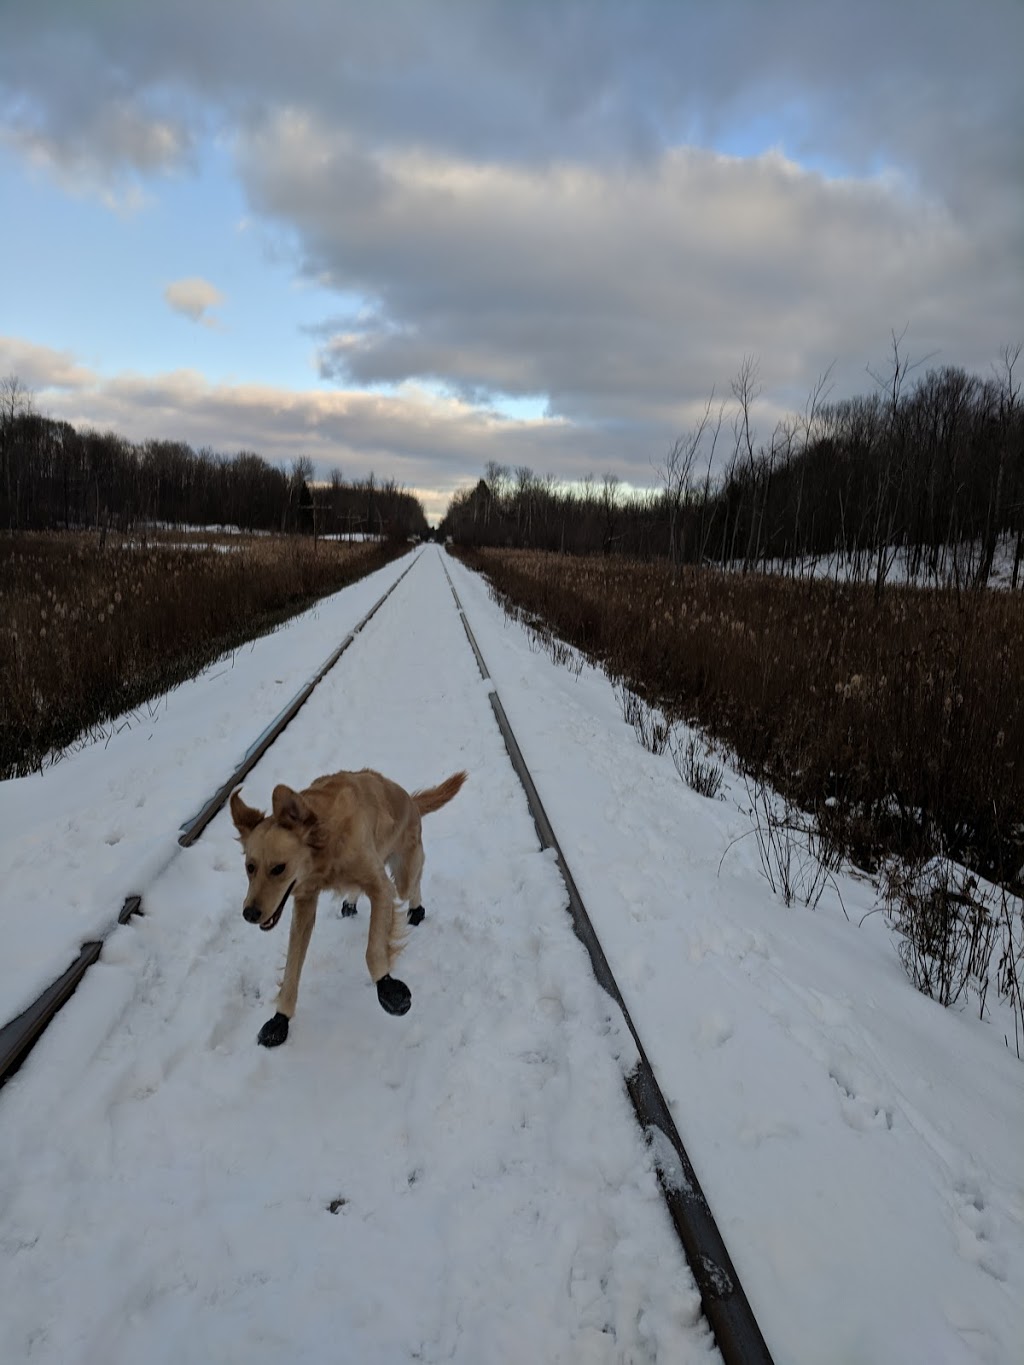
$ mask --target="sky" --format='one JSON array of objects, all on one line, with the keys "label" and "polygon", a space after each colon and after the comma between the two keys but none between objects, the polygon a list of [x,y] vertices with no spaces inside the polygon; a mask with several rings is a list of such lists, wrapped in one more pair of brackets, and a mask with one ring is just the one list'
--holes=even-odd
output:
[{"label": "sky", "polygon": [[32,390],[37,411],[138,439],[180,439],[228,453],[253,448],[277,463],[309,455],[318,474],[391,478],[421,496],[432,520],[493,461],[565,480],[613,474],[632,487],[651,486],[673,440],[693,424],[713,391],[722,400],[746,356],[758,362],[757,433],[764,439],[782,414],[801,411],[823,372],[833,399],[869,390],[901,333],[905,358],[990,374],[1004,347],[1024,339],[1024,85],[1018,75],[1024,20],[1021,0],[719,0],[380,0],[372,6],[351,0],[3,0],[0,60],[0,247],[6,265],[0,307],[0,375],[15,374]]},{"label": "sky", "polygon": [[[182,1359],[256,1365],[561,1362],[714,1365],[716,1355],[652,1168],[669,1141],[636,1125],[623,1083],[638,1054],[622,1014],[596,983],[551,849],[543,851],[490,704],[495,688],[773,1360],[791,1365],[1020,1365],[1024,1325],[1024,1097],[1011,1008],[992,985],[982,1014],[975,988],[948,1010],[913,988],[870,879],[838,871],[813,909],[775,897],[761,869],[745,778],[727,762],[718,799],[703,798],[681,780],[671,753],[650,754],[624,720],[619,690],[599,668],[561,666],[491,599],[486,581],[431,544],[329,598],[34,775],[0,783],[0,852],[5,870],[0,1021],[26,1005],[96,935],[103,953],[0,1098],[0,1360],[38,1365],[178,1365]],[[365,964],[367,900],[347,919],[333,896],[322,896],[286,1044],[268,1051],[255,1038],[275,1010],[291,910],[271,933],[244,922],[244,857],[226,809],[183,851],[175,834],[390,585],[393,591],[244,781],[244,800],[264,810],[278,781],[301,789],[322,772],[372,766],[413,791],[468,769],[465,790],[423,823],[425,920],[411,931],[393,972],[412,990],[412,1009],[399,1019],[381,1010]],[[482,680],[445,575],[447,569],[491,677]],[[709,757],[700,736],[677,726],[672,746]],[[125,894],[141,894],[143,915],[114,924]],[[792,883],[806,887],[809,867],[793,849]]]}]

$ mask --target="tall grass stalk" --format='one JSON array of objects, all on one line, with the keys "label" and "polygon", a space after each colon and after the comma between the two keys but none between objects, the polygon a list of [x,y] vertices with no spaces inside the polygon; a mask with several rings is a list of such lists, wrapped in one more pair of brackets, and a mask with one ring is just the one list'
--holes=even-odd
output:
[{"label": "tall grass stalk", "polygon": [[151,540],[147,546],[110,537],[103,548],[90,534],[21,534],[0,541],[0,779],[29,774],[107,721],[131,711],[201,670],[221,655],[394,558],[405,545],[313,543],[302,537],[236,538],[230,548],[194,545],[190,548]]}]

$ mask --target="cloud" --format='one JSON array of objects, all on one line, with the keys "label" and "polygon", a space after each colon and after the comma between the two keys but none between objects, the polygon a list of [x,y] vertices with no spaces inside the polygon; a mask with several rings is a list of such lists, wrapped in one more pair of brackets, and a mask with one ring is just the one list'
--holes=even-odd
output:
[{"label": "cloud", "polygon": [[[273,398],[161,381],[102,380],[89,392],[90,412],[121,413],[127,423],[158,415],[167,435],[195,416],[161,406],[179,390],[197,403],[202,438],[228,449],[282,420],[281,450],[308,431],[347,460],[391,453],[430,483],[416,449],[418,422],[442,483],[491,458],[567,475],[610,469],[637,483],[715,386],[724,393],[744,354],[758,354],[765,388],[758,425],[795,405],[834,358],[836,396],[868,388],[865,366],[885,361],[890,328],[907,331],[909,353],[981,372],[1019,332],[1024,309],[1024,190],[1019,163],[1024,91],[1018,70],[1024,23],[1020,0],[858,0],[719,1],[605,0],[294,0],[181,0],[166,6],[52,0],[11,8],[0,47],[0,117],[8,143],[69,185],[130,208],[158,176],[190,167],[207,135],[231,147],[253,227],[269,225],[301,275],[338,294],[338,306],[317,331],[319,375],[339,386],[336,408],[319,391]],[[546,401],[553,420],[533,428],[498,421],[486,406],[495,393]],[[166,295],[171,306],[208,325],[219,297]]]},{"label": "cloud", "polygon": [[[553,158],[597,162],[638,159],[684,142],[705,146],[769,114],[793,156],[840,152],[861,173],[882,157],[890,164],[916,168],[954,195],[964,173],[1009,178],[1016,165],[1023,96],[1018,74],[1024,15],[1018,0],[901,0],[791,0],[766,6],[763,0],[640,0],[627,6],[616,0],[383,0],[297,0],[287,7],[264,0],[182,0],[162,8],[121,0],[86,6],[75,0],[49,0],[5,13],[0,79],[24,122],[69,143],[98,111],[122,101],[154,105],[194,130],[212,109],[234,124],[260,106],[301,108],[380,147],[416,143],[457,157],[537,164]],[[138,157],[130,142],[120,154]]]},{"label": "cloud", "polygon": [[163,291],[164,299],[173,310],[187,317],[192,321],[208,327],[217,327],[221,325],[216,317],[208,313],[209,309],[220,306],[224,301],[224,296],[214,285],[200,277],[188,277],[173,282],[167,285]]},{"label": "cloud", "polygon": [[49,392],[76,392],[90,389],[98,382],[98,376],[94,371],[80,364],[70,352],[58,350],[13,337],[0,336],[0,375],[15,375],[31,391],[45,390]]},{"label": "cloud", "polygon": [[87,103],[78,116],[67,123],[27,114],[24,108],[16,109],[0,132],[0,141],[20,154],[35,168],[48,174],[68,193],[76,197],[95,196],[119,214],[135,213],[149,201],[141,186],[146,177],[166,173],[188,163],[192,153],[192,134],[177,120],[145,109],[131,98],[114,97],[101,104]]},{"label": "cloud", "polygon": [[1021,277],[994,279],[991,264],[998,232],[979,239],[940,202],[929,201],[896,177],[827,178],[773,152],[743,159],[690,148],[674,148],[638,164],[603,167],[561,162],[536,168],[464,161],[418,150],[368,151],[347,135],[291,110],[250,131],[238,160],[254,208],[295,231],[306,274],[365,301],[356,315],[338,317],[319,348],[320,373],[348,385],[394,384],[426,377],[474,402],[493,390],[516,396],[547,395],[551,413],[577,420],[669,427],[680,420],[685,402],[729,381],[745,353],[761,354],[766,386],[802,402],[803,388],[836,357],[844,358],[847,383],[863,387],[864,366],[886,348],[889,330],[910,321],[909,342],[920,352],[941,349],[943,362],[985,367],[1017,326],[1024,306]]},{"label": "cloud", "polygon": [[249,448],[273,462],[309,455],[319,477],[327,478],[335,467],[349,480],[375,474],[420,493],[433,520],[442,517],[452,492],[475,483],[486,461],[530,466],[540,473],[565,470],[567,478],[616,468],[617,444],[605,431],[551,420],[513,421],[410,384],[391,394],[350,391],[295,390],[255,384],[212,384],[192,369],[149,375],[126,373],[106,376],[79,364],[74,357],[18,338],[0,337],[0,374],[16,374],[30,389],[37,412],[85,428],[115,430],[131,440],[180,440],[228,454]]}]

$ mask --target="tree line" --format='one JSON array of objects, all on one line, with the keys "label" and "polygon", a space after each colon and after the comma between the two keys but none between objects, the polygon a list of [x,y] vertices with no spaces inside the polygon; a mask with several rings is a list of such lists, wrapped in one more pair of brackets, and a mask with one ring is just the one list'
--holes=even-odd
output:
[{"label": "tree line", "polygon": [[982,379],[955,367],[931,368],[918,377],[895,333],[886,367],[870,372],[875,389],[855,398],[829,403],[829,372],[819,378],[802,413],[786,417],[764,437],[757,431],[758,365],[745,358],[724,402],[710,396],[698,421],[676,441],[656,467],[657,489],[625,498],[614,474],[570,488],[523,465],[513,471],[492,462],[477,486],[453,497],[438,532],[468,546],[497,546],[669,558],[674,565],[713,563],[799,572],[811,561],[833,560],[880,593],[898,558],[908,578],[965,587],[988,583],[1000,538],[1011,538],[1013,587],[1020,587],[1024,565],[1024,410],[1016,371],[1023,347],[1007,347],[990,377]]},{"label": "tree line", "polygon": [[144,525],[235,526],[244,531],[304,532],[315,535],[365,534],[397,539],[429,533],[425,513],[418,499],[391,480],[365,479],[347,483],[336,469],[326,483],[314,483],[312,460],[300,456],[286,469],[247,449],[230,456],[179,441],[153,440],[136,443],[109,431],[79,430],[67,422],[51,420],[34,412],[30,392],[14,375],[0,381],[0,526],[9,530],[111,528],[126,532]]}]

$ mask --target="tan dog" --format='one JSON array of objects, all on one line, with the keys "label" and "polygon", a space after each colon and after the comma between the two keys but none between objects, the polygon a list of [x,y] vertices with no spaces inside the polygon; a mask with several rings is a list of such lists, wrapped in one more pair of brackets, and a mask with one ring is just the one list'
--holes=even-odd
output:
[{"label": "tan dog", "polygon": [[389,1013],[403,1015],[411,1006],[411,993],[406,984],[390,976],[390,969],[403,943],[406,924],[398,917],[400,903],[409,902],[407,923],[418,924],[424,919],[420,888],[424,857],[421,839],[421,817],[443,807],[460,791],[467,773],[455,773],[438,786],[411,793],[375,771],[367,769],[320,777],[300,793],[280,784],[273,791],[271,816],[246,805],[235,790],[229,807],[243,847],[249,883],[242,916],[267,932],[277,925],[290,893],[295,895],[286,965],[275,1016],[262,1027],[257,1040],[268,1048],[284,1043],[296,1005],[299,979],[315,920],[320,891],[338,891],[352,900],[359,891],[370,898],[370,916],[366,960],[381,1006]]}]

